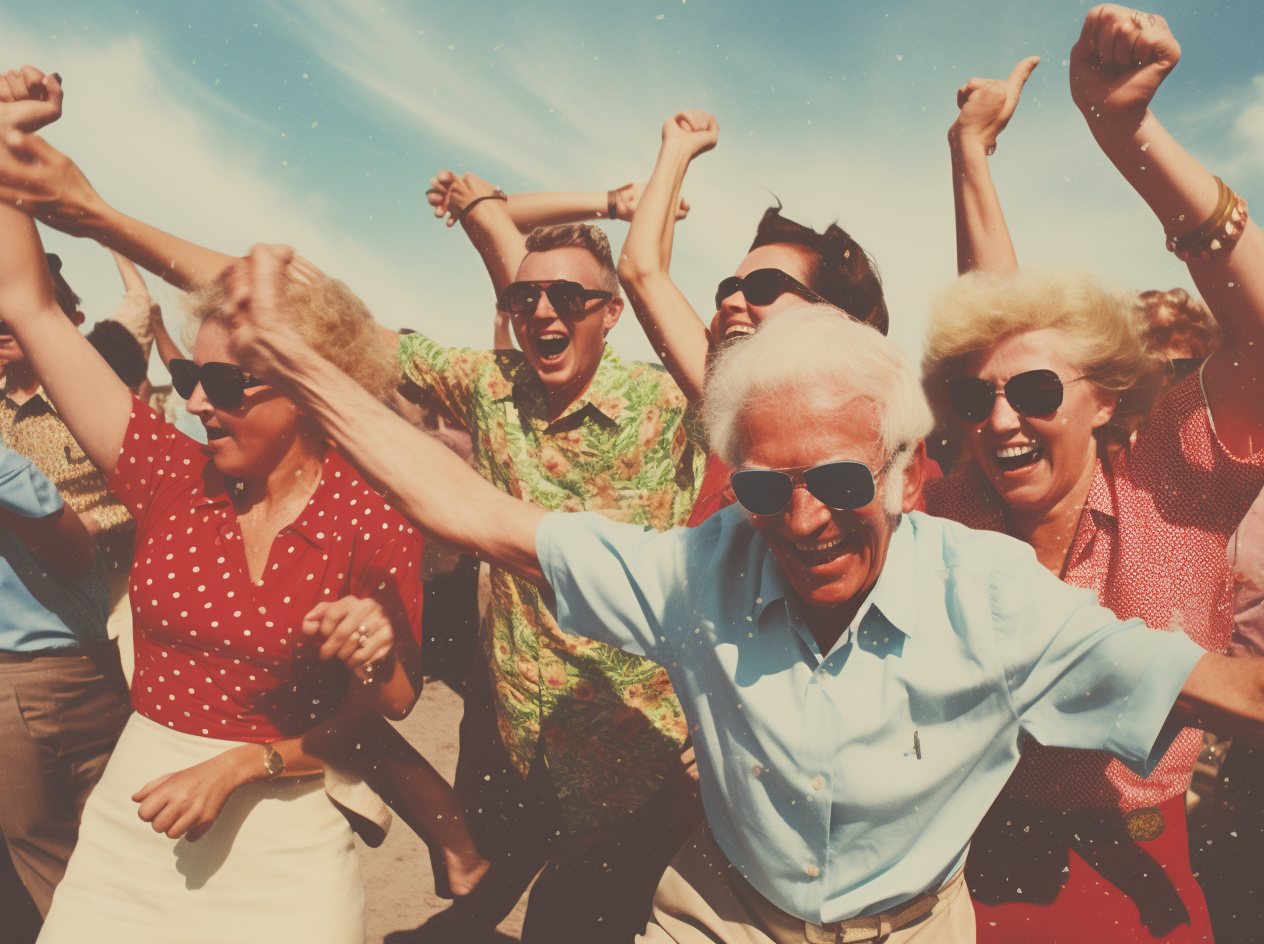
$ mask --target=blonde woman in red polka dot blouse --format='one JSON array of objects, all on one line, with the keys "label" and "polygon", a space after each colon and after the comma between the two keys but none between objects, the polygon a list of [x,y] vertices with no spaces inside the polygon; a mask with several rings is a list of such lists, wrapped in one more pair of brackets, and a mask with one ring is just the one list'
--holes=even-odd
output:
[{"label": "blonde woman in red polka dot blouse", "polygon": [[[34,223],[8,205],[0,208],[0,314],[23,346],[61,417],[138,521],[137,552],[130,585],[135,621],[134,713],[83,815],[80,839],[42,931],[44,942],[224,940],[360,943],[363,939],[363,897],[349,823],[325,790],[353,809],[364,792],[337,793],[348,777],[330,777],[305,736],[343,726],[368,712],[402,718],[419,691],[420,536],[323,437],[316,424],[279,391],[250,377],[232,363],[223,291],[212,287],[196,301],[194,316],[202,320],[190,361],[171,365],[209,436],[205,447],[175,430],[130,393],[55,305]],[[318,340],[364,386],[379,397],[394,389],[396,367],[379,343],[371,316],[344,286],[299,263],[285,302],[298,330]]]},{"label": "blonde woman in red polka dot blouse", "polygon": [[[1232,579],[1226,560],[1227,540],[1264,484],[1264,364],[1264,233],[1243,219],[1230,238],[1189,259],[1189,273],[1225,331],[1225,342],[1203,367],[1153,404],[1157,381],[1131,321],[1132,296],[1105,290],[1087,275],[1019,270],[986,162],[1036,61],[1025,60],[1006,83],[974,79],[958,93],[961,114],[950,133],[957,197],[960,279],[936,300],[926,343],[923,381],[942,428],[956,427],[969,455],[964,470],[925,487],[927,510],[977,528],[1006,531],[1031,543],[1042,563],[1068,583],[1096,590],[1101,603],[1121,618],[1141,617],[1153,628],[1185,633],[1207,650],[1224,652],[1232,632]],[[1181,730],[1150,778],[1140,778],[1103,753],[1045,747],[1030,740],[1005,790],[974,837],[967,869],[980,942],[1140,941],[1211,942],[1208,908],[1189,861],[1184,798],[1203,733]],[[1147,106],[1181,51],[1161,17],[1110,6],[1092,10],[1071,56],[1071,90],[1102,150],[1153,209],[1171,238],[1184,236],[1218,210],[1223,194],[1216,180],[1172,139]]]}]

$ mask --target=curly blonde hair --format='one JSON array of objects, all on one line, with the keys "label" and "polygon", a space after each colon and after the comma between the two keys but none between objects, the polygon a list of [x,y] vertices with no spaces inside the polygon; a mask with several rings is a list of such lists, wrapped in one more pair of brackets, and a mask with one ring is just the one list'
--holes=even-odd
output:
[{"label": "curly blonde hair", "polygon": [[[310,283],[286,278],[280,306],[299,333],[315,351],[349,376],[379,400],[388,401],[402,379],[401,368],[392,350],[383,343],[381,329],[363,302],[341,281],[322,274]],[[190,294],[185,329],[186,343],[191,343],[201,325],[208,321],[231,324],[227,308],[228,292],[224,279],[220,279]]]},{"label": "curly blonde hair", "polygon": [[1163,373],[1145,349],[1133,319],[1134,294],[1104,289],[1089,273],[1050,270],[1032,267],[1013,274],[974,272],[962,276],[935,297],[927,331],[922,367],[922,383],[939,428],[954,428],[959,422],[949,400],[950,381],[965,374],[967,358],[1014,334],[1043,329],[1057,329],[1065,339],[1060,353],[1101,391],[1118,395],[1112,420],[1094,431],[1100,445],[1110,448],[1127,444],[1133,431],[1147,418],[1162,388]]}]

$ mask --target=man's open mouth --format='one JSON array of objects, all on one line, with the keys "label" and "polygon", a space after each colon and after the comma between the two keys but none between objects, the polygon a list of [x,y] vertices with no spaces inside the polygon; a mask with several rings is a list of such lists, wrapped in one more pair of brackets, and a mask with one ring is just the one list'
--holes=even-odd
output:
[{"label": "man's open mouth", "polygon": [[538,352],[544,360],[550,360],[560,357],[569,346],[571,338],[567,335],[555,333],[548,333],[536,337],[535,344]]},{"label": "man's open mouth", "polygon": [[1018,446],[1001,447],[994,451],[995,462],[1002,471],[1013,471],[1034,464],[1042,458],[1044,453],[1044,448],[1030,443]]},{"label": "man's open mouth", "polygon": [[208,426],[204,428],[207,435],[208,441],[216,440],[227,437],[229,433],[226,429],[215,427],[210,427]]},{"label": "man's open mouth", "polygon": [[815,542],[792,542],[796,555],[807,567],[815,567],[829,562],[848,553],[858,550],[861,544],[859,531],[848,531],[824,540]]}]

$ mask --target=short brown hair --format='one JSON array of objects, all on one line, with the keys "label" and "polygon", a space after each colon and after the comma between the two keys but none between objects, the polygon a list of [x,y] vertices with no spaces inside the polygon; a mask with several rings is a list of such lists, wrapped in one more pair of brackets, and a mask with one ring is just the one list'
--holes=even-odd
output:
[{"label": "short brown hair", "polygon": [[[363,302],[342,282],[322,274],[314,282],[301,282],[286,278],[282,298],[282,309],[299,333],[315,351],[349,376],[379,400],[388,401],[401,380],[401,369],[395,356],[382,342],[380,328]],[[228,297],[227,282],[222,278],[190,295],[189,317],[194,331],[206,321],[232,322],[227,307]]]},{"label": "short brown hair", "polygon": [[620,287],[608,237],[601,228],[589,224],[573,223],[535,228],[526,239],[527,253],[542,252],[573,246],[587,250],[599,263],[602,273],[599,283],[602,290],[611,292],[614,297],[620,297]]}]

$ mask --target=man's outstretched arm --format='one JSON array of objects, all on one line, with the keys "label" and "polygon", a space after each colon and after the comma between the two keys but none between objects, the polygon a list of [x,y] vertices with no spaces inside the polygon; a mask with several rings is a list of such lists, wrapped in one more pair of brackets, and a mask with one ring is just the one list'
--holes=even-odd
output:
[{"label": "man's outstretched arm", "polygon": [[315,352],[282,321],[276,305],[285,268],[294,254],[288,247],[255,246],[249,258],[234,269],[230,281],[239,324],[234,336],[243,363],[250,371],[272,379],[323,425],[330,438],[348,453],[365,475],[388,493],[390,502],[427,534],[466,553],[474,554],[546,590],[535,545],[536,530],[547,511],[510,497],[485,481],[442,443],[413,427]]}]

